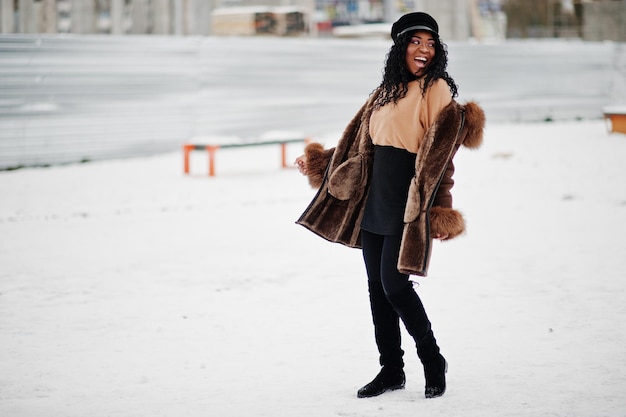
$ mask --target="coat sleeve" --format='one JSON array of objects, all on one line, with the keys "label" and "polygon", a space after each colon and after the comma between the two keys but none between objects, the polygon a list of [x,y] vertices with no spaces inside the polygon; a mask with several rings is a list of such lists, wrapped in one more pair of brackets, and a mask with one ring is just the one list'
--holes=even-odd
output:
[{"label": "coat sleeve", "polygon": [[312,188],[319,188],[322,184],[326,169],[334,153],[335,147],[327,150],[319,143],[311,143],[306,146],[304,153],[307,160],[307,177]]},{"label": "coat sleeve", "polygon": [[[430,211],[430,224],[431,236],[438,234],[447,234],[449,240],[461,234],[465,231],[465,222],[461,213],[452,208],[452,196],[450,191],[454,183],[452,176],[454,172],[454,166],[451,160],[447,167]],[[483,111],[475,102],[471,102],[465,105],[465,128],[462,134],[463,140],[462,145],[470,149],[478,149],[482,143],[485,120],[485,116]]]},{"label": "coat sleeve", "polygon": [[458,236],[464,232],[465,228],[465,223],[463,217],[460,212],[452,208],[452,198],[451,189],[454,185],[454,181],[452,177],[454,172],[454,165],[452,159],[448,164],[436,194],[433,205],[430,210],[430,222],[431,236],[435,236],[439,234],[448,234],[447,240]]},{"label": "coat sleeve", "polygon": [[455,169],[452,159],[447,166],[440,184],[435,196],[433,206],[440,207],[451,208],[453,205],[453,200],[451,190],[454,184],[453,176]]}]

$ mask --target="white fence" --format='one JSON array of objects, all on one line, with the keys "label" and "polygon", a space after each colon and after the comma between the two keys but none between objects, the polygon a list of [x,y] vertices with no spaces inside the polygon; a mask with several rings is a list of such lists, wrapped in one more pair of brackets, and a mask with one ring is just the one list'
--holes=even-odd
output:
[{"label": "white fence", "polygon": [[[388,39],[307,39],[252,37],[233,37],[0,35],[0,169],[64,163],[151,154],[178,149],[194,136],[231,137],[253,140],[275,130],[294,132],[294,137],[324,135],[340,132],[380,80],[384,57],[390,44]],[[488,123],[597,118],[602,117],[602,107],[626,101],[626,46],[620,43],[569,41],[518,41],[493,44],[450,43],[449,47],[450,71],[460,87],[460,101],[477,100],[486,111]]]},{"label": "white fence", "polygon": [[160,152],[171,149],[190,133],[189,97],[197,92],[197,48],[193,41],[180,38],[160,38],[158,44],[148,38],[136,38],[129,42],[127,38],[101,37],[0,36],[0,169],[23,166],[42,165]]}]

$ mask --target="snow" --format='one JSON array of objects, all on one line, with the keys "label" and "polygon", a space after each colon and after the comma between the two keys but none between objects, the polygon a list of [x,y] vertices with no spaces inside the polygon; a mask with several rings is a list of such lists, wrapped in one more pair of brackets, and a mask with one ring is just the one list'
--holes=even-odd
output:
[{"label": "snow", "polygon": [[626,106],[607,106],[603,108],[603,111],[605,115],[611,114],[616,115],[626,114]]},{"label": "snow", "polygon": [[[478,151],[461,150],[457,156],[455,203],[467,217],[468,233],[455,241],[435,244],[430,274],[416,286],[429,312],[440,345],[449,362],[448,392],[440,399],[424,400],[422,374],[408,334],[404,333],[408,380],[406,389],[371,399],[356,399],[356,390],[378,372],[361,252],[324,241],[293,223],[315,193],[294,169],[279,169],[277,147],[224,150],[218,154],[216,178],[205,176],[205,155],[195,154],[190,177],[182,175],[182,154],[5,172],[1,174],[0,251],[0,414],[4,416],[139,416],[206,415],[391,416],[418,415],[441,416],[624,416],[626,379],[625,282],[626,191],[623,186],[626,136],[607,133],[601,120],[544,124],[500,124],[487,127],[484,146]],[[292,145],[290,158],[298,155],[300,145]]]},{"label": "snow", "polygon": [[[476,151],[460,150],[456,158],[454,202],[467,218],[468,232],[454,241],[435,244],[429,277],[417,279],[416,288],[426,306],[441,348],[449,363],[448,390],[442,398],[425,400],[423,375],[410,338],[404,333],[407,388],[370,399],[356,399],[356,390],[375,376],[379,369],[370,316],[365,273],[360,251],[327,242],[294,224],[315,193],[296,169],[281,169],[279,146],[222,149],[217,153],[216,177],[208,178],[206,153],[192,153],[192,175],[184,175],[182,150],[157,156],[0,172],[0,417],[278,416],[464,416],[541,416],[622,417],[626,415],[625,242],[626,231],[625,134],[609,134],[602,119],[541,123],[487,123],[484,146]],[[339,135],[334,122],[344,116],[326,108],[332,129],[325,132],[323,123],[313,139],[329,144]],[[276,118],[287,123],[262,137],[285,137],[298,133],[286,110]],[[293,160],[301,152],[302,144],[291,144],[288,157]],[[242,119],[239,126],[244,137],[250,128]],[[517,97],[512,98],[506,109],[515,109]],[[501,65],[516,66],[509,57]],[[486,97],[493,92],[478,88]]]}]

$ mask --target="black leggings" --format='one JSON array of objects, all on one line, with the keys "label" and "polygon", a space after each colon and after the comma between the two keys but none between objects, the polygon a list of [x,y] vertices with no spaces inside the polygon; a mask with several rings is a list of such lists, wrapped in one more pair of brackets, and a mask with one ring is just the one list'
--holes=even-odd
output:
[{"label": "black leggings", "polygon": [[399,319],[401,319],[409,333],[413,338],[416,344],[418,356],[423,363],[428,363],[439,356],[439,348],[433,334],[430,322],[420,298],[413,289],[408,275],[398,272],[397,263],[401,241],[401,235],[380,235],[362,230],[361,240],[363,254],[368,276],[368,286],[376,341],[380,355],[380,362],[382,366],[403,367]]},{"label": "black leggings", "polygon": [[369,232],[365,230],[361,230],[361,236],[362,250],[368,277],[368,280],[382,285],[384,292],[387,296],[397,294],[411,286],[408,275],[400,273],[397,269],[397,263],[399,254],[402,235],[381,235]]}]

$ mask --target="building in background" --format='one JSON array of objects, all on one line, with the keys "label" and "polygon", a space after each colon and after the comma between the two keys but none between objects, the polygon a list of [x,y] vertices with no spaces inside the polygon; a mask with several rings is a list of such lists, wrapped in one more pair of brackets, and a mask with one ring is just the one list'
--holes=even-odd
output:
[{"label": "building in background", "polygon": [[489,20],[482,19],[482,13],[472,13],[480,7],[484,10],[493,10],[492,6],[484,7],[480,6],[495,0],[257,0],[0,0],[0,33],[61,33],[122,35],[127,34],[192,35],[252,35],[267,34],[282,35],[331,33],[334,27],[390,22],[404,13],[416,10],[423,10],[435,15],[447,40],[456,40],[499,32],[480,28]]},{"label": "building in background", "polygon": [[280,6],[276,7],[262,6],[249,6],[247,7],[226,7],[214,9],[211,14],[211,20],[212,34],[218,36],[245,36],[262,35],[295,36],[309,33],[309,29],[308,10],[294,6]]},{"label": "building in background", "polygon": [[507,38],[579,38],[591,41],[609,40],[622,42],[626,41],[626,0],[502,0],[502,7],[507,16]]},{"label": "building in background", "polygon": [[624,42],[626,41],[626,0],[616,0],[612,1],[585,2],[582,6],[582,11],[581,15],[582,23],[582,31],[581,36],[586,40],[595,41],[610,40]]},{"label": "building in background", "polygon": [[0,33],[66,33],[89,34],[147,34],[210,35],[210,14],[214,3],[210,0],[0,0]]},{"label": "building in background", "polygon": [[[232,35],[332,35],[334,28],[379,23],[388,24],[404,13],[417,10],[423,10],[436,16],[446,40],[524,38],[533,37],[573,37],[588,40],[605,40],[626,41],[626,0],[0,0],[0,33],[40,33],[189,35],[202,36],[219,34]],[[380,34],[386,32],[381,25]]]},{"label": "building in background", "polygon": [[[128,34],[189,35],[212,35],[212,11],[223,6],[235,6],[241,3],[228,0],[0,0],[0,33],[62,33],[123,35]],[[281,6],[290,5],[288,0],[270,0],[255,3],[264,6]],[[293,0],[293,4],[307,10],[314,9],[311,5],[313,0]],[[244,2],[254,5],[255,0]]]}]

